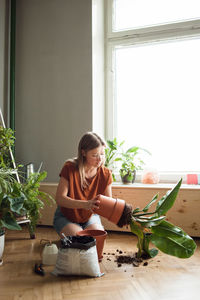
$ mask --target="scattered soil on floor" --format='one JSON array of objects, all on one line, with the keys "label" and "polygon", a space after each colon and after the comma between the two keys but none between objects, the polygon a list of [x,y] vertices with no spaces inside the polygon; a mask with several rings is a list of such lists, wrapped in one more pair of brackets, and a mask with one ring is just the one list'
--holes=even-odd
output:
[{"label": "scattered soil on floor", "polygon": [[125,204],[125,206],[122,214],[119,221],[118,220],[117,226],[121,228],[126,225],[129,225],[131,221],[132,211],[132,206],[129,204]]},{"label": "scattered soil on floor", "polygon": [[116,262],[118,267],[120,267],[124,264],[132,264],[134,268],[135,267],[139,267],[143,262],[143,266],[147,266],[148,264],[149,263],[145,260],[149,259],[149,257],[145,257],[143,256],[140,258],[137,257],[137,253],[127,255],[123,255],[127,252],[123,252],[122,250],[117,249],[115,254],[113,253],[103,253],[104,255],[108,255],[107,260],[109,261],[113,260],[111,259],[111,255],[115,255],[115,259],[114,262]]},{"label": "scattered soil on floor", "polygon": [[121,267],[122,264],[131,264],[135,267],[139,267],[139,266],[143,261],[143,259],[141,258],[137,258],[136,254],[132,255],[124,255],[116,256],[116,260],[118,267]]}]

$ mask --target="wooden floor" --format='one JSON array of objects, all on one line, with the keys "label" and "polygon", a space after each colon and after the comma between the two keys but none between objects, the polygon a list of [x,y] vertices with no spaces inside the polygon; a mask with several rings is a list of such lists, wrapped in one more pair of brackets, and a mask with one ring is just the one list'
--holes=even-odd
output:
[{"label": "wooden floor", "polygon": [[46,275],[42,277],[34,273],[33,269],[35,262],[40,262],[40,253],[42,249],[40,243],[40,239],[45,239],[58,240],[58,237],[52,228],[38,227],[35,240],[30,240],[28,232],[25,227],[22,232],[12,231],[7,231],[6,236],[5,249],[3,258],[4,262],[0,269],[0,300],[38,300],[61,300],[65,299],[70,300],[76,300],[80,299],[85,300],[159,300],[184,300],[199,299],[200,289],[200,240],[195,238],[198,248],[190,259],[180,259],[160,253],[155,258],[148,261],[148,265],[144,267],[143,263],[138,267],[123,264],[120,268],[115,261],[115,256],[111,254],[116,252],[117,249],[123,251],[123,254],[131,254],[136,252],[136,239],[131,233],[123,233],[109,232],[105,243],[103,260],[100,264],[101,270],[105,275],[99,278],[73,277],[56,277],[51,274],[52,266],[44,267]]}]

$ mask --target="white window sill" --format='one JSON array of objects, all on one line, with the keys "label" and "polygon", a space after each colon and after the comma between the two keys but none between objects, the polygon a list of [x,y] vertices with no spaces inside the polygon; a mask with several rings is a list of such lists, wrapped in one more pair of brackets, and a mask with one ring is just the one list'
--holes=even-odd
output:
[{"label": "white window sill", "polygon": [[[133,188],[138,189],[142,188],[142,189],[146,188],[151,189],[157,189],[155,188],[162,189],[170,189],[174,187],[175,185],[175,183],[167,183],[149,184],[145,184],[137,182],[135,182],[132,184],[125,184],[121,182],[113,182],[112,186],[114,187],[127,188]],[[180,189],[195,190],[200,190],[200,185],[184,184],[182,184]]]},{"label": "white window sill", "polygon": [[141,183],[142,172],[140,171],[139,173],[139,170],[136,174],[136,178],[134,183],[132,184],[126,184],[122,183],[121,179],[119,174],[115,173],[116,182],[113,182],[113,186],[127,187],[134,188],[149,188],[156,189],[154,188],[165,189],[169,189],[173,188],[178,181],[182,178],[182,182],[181,189],[185,189],[200,190],[200,185],[198,184],[187,184],[187,174],[183,173],[182,174],[178,173],[163,173],[159,174],[160,178],[159,183],[155,184],[147,184]]}]

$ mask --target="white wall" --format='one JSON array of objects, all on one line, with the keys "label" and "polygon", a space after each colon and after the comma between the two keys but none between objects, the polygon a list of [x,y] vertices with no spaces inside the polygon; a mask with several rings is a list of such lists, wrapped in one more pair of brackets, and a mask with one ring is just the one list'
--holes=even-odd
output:
[{"label": "white wall", "polygon": [[16,53],[16,159],[23,164],[33,162],[37,168],[42,160],[44,163],[43,167],[48,173],[47,181],[51,182],[58,181],[58,173],[65,159],[75,156],[77,152],[77,143],[84,132],[93,129],[92,80],[92,0],[17,0]]}]

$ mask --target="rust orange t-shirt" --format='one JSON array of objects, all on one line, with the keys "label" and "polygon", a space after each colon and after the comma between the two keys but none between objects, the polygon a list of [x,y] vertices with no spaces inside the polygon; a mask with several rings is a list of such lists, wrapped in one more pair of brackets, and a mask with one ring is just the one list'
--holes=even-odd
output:
[{"label": "rust orange t-shirt", "polygon": [[[111,171],[107,168],[103,166],[99,167],[95,176],[88,181],[89,184],[88,187],[83,190],[81,189],[80,178],[79,170],[75,163],[68,161],[63,167],[59,175],[65,178],[69,183],[68,196],[73,199],[84,200],[89,200],[94,199],[96,195],[100,194],[104,194],[106,189],[108,185],[112,183],[112,176]],[[81,209],[73,209],[61,207],[61,211],[69,220],[73,222],[82,223],[87,222],[92,214],[91,210]]]}]

